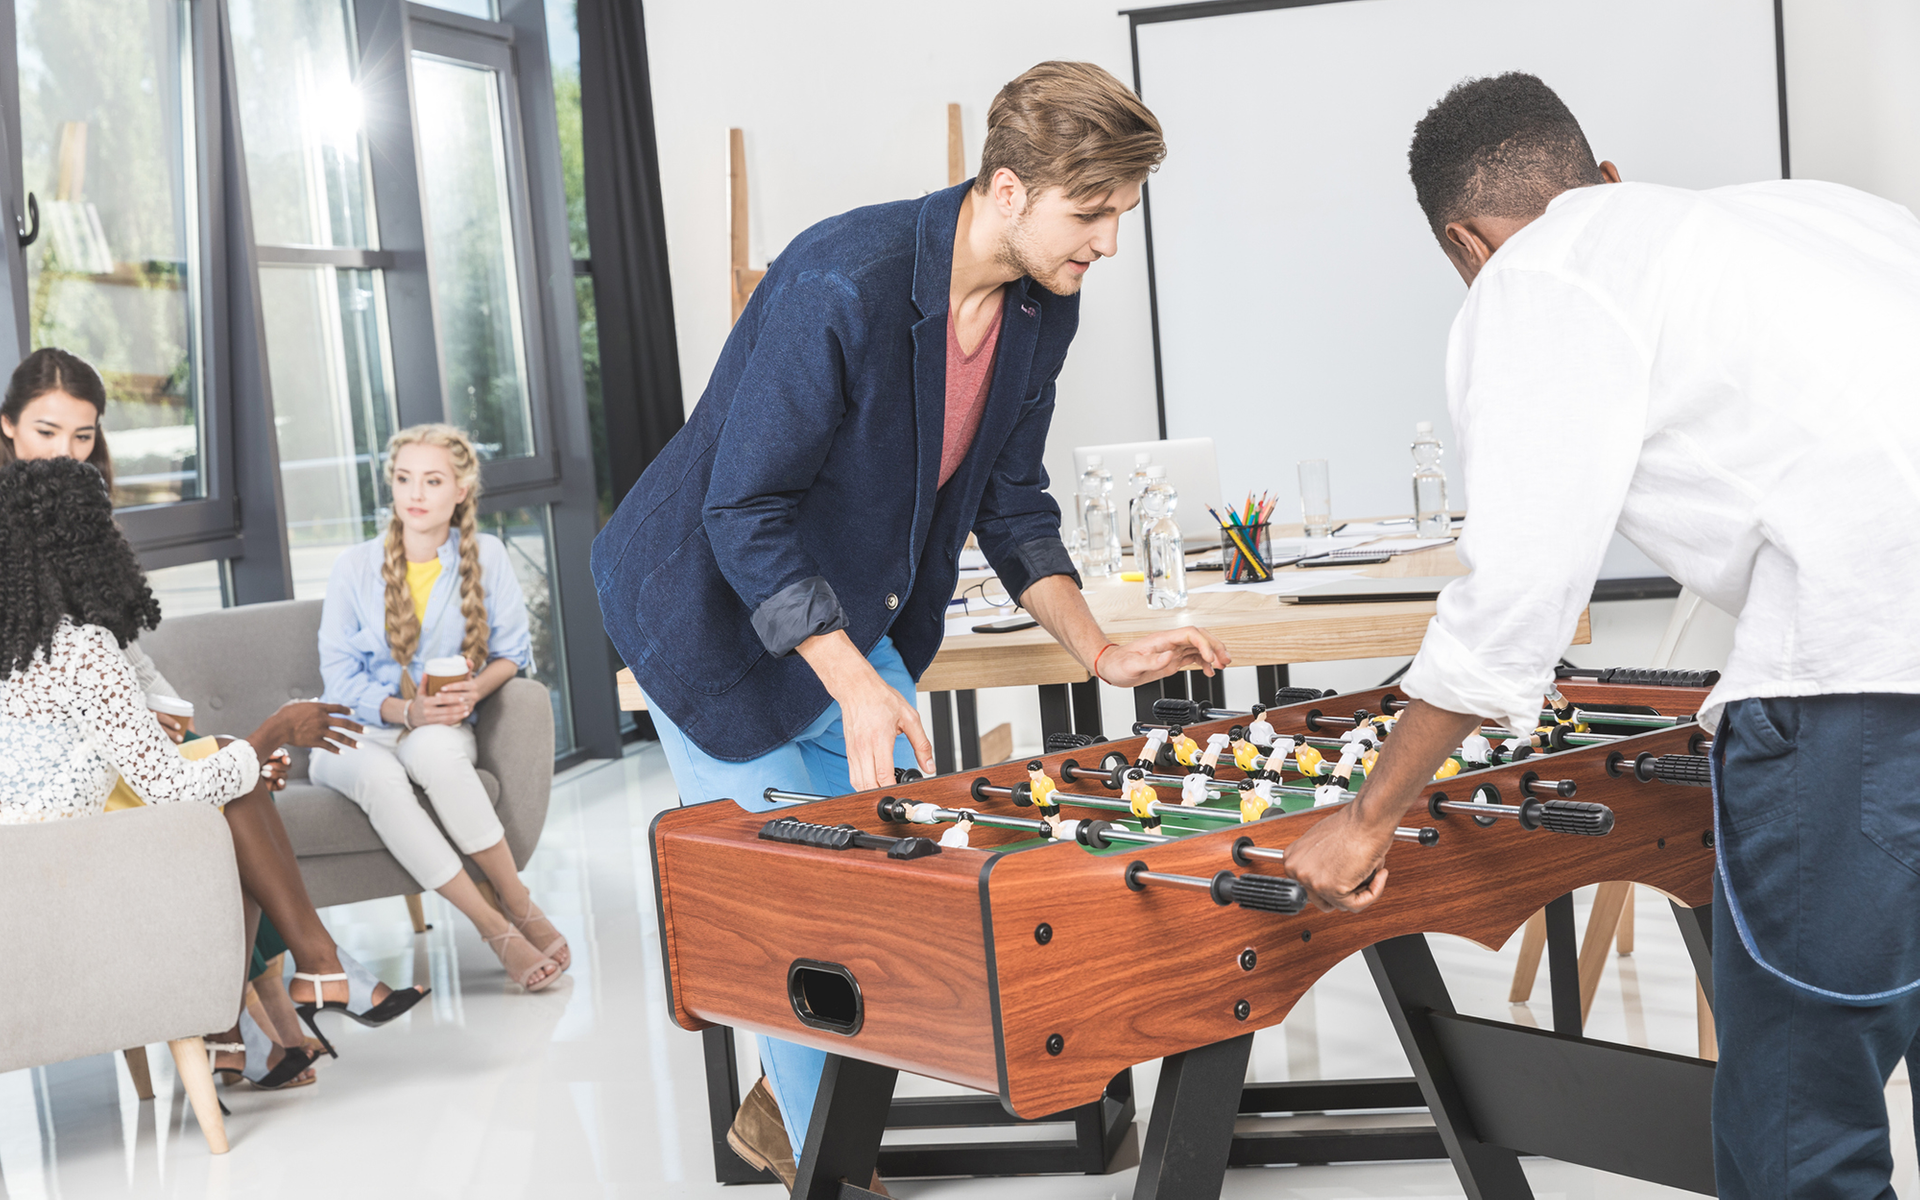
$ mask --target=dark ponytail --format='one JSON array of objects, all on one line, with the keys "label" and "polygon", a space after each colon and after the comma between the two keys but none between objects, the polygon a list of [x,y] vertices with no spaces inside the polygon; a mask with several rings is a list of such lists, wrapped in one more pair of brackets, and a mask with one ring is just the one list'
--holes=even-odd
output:
[{"label": "dark ponytail", "polygon": [[[103,418],[107,400],[102,378],[91,365],[76,355],[56,347],[43,347],[27,355],[13,371],[0,406],[0,415],[17,428],[25,407],[32,401],[48,393],[61,392],[94,405],[98,419]],[[113,470],[104,430],[97,428],[93,449],[87,461],[98,470],[111,490],[113,483]],[[18,457],[10,440],[0,431],[0,467]]]}]

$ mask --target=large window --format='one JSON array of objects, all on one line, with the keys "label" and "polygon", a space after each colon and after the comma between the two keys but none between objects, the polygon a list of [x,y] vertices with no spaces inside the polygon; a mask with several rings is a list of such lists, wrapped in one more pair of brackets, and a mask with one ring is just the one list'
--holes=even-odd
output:
[{"label": "large window", "polygon": [[577,64],[564,117],[557,113],[546,38],[546,6],[567,14],[560,59],[578,62],[569,0],[0,0],[10,3],[16,36],[0,48],[0,196],[34,197],[42,228],[23,254],[0,253],[0,273],[15,346],[61,345],[99,366],[110,394],[105,426],[117,469],[120,518],[170,616],[230,604],[319,597],[342,550],[383,533],[391,513],[382,460],[386,441],[401,426],[443,420],[468,429],[484,459],[481,525],[504,541],[527,599],[535,648],[530,674],[551,690],[558,749],[616,753],[618,716],[587,563],[598,508],[584,450],[591,435],[576,322],[592,323],[581,204]]},{"label": "large window", "polygon": [[385,493],[379,453],[397,424],[386,341],[384,298],[363,135],[364,103],[355,78],[353,36],[343,0],[228,0],[254,231],[260,262],[260,294],[279,453],[290,571],[296,598],[322,597],[333,560],[343,548],[377,535]]},{"label": "large window", "polygon": [[455,423],[471,431],[482,458],[520,458],[535,452],[520,297],[520,286],[501,74],[493,66],[416,53],[413,75],[434,300],[442,346],[442,369],[448,409]]},{"label": "large window", "polygon": [[205,496],[200,318],[196,295],[198,209],[190,16],[187,0],[41,0],[16,5],[23,189],[38,197],[43,233],[26,251],[29,334],[32,347],[59,346],[86,358],[100,370],[110,400],[105,422],[116,467],[116,499],[123,505],[167,503]]}]

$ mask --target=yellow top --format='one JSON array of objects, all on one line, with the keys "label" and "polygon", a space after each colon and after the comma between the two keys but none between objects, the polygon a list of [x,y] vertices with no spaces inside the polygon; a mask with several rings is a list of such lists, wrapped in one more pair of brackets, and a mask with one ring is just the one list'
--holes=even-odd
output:
[{"label": "yellow top", "polygon": [[423,621],[431,592],[442,571],[442,564],[438,557],[425,562],[407,562],[407,584],[412,598],[417,620]]}]

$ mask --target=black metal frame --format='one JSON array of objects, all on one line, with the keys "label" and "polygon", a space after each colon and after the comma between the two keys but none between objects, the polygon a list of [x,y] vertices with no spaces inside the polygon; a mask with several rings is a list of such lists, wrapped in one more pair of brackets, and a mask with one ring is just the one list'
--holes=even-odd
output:
[{"label": "black metal frame", "polygon": [[[882,1129],[979,1128],[986,1130],[1013,1126],[1073,1122],[1074,1138],[1064,1139],[890,1145],[878,1149],[879,1172],[886,1177],[989,1176],[1106,1172],[1136,1115],[1132,1076],[1128,1069],[1111,1080],[1102,1101],[1031,1122],[1009,1115],[997,1096],[985,1094],[891,1098],[892,1077],[885,1081],[889,1098]],[[774,1182],[772,1174],[747,1165],[727,1144],[727,1134],[741,1103],[736,1042],[731,1027],[713,1026],[701,1031],[716,1183],[733,1184]]]}]

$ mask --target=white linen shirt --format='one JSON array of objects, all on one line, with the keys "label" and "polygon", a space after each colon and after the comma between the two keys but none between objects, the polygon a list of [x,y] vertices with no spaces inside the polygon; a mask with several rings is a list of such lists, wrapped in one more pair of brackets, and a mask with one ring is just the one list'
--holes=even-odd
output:
[{"label": "white linen shirt", "polygon": [[1727,702],[1750,697],[1920,692],[1920,627],[1911,614],[1920,573],[1920,224],[1907,209],[1835,184],[1786,180],[1698,192],[1633,182],[1566,191],[1495,253],[1477,277],[1451,330],[1446,381],[1471,511],[1457,551],[1471,574],[1445,589],[1404,688],[1442,709],[1494,718],[1516,733],[1534,727],[1557,660],[1570,641],[1615,527],[1667,573],[1738,620],[1732,653],[1700,717],[1711,730]]}]

